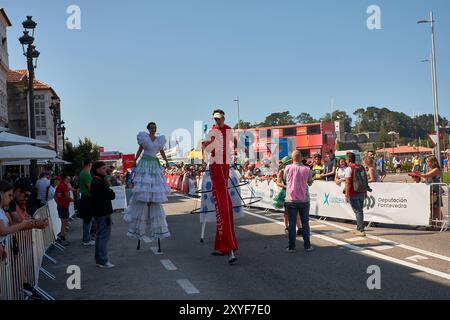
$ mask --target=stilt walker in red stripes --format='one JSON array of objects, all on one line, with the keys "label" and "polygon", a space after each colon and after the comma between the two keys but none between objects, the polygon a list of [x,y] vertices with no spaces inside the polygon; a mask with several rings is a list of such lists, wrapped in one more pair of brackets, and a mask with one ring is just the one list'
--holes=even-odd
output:
[{"label": "stilt walker in red stripes", "polygon": [[213,255],[228,255],[230,264],[234,264],[237,260],[235,253],[238,249],[234,226],[233,205],[228,190],[229,173],[234,140],[231,128],[225,124],[225,112],[219,109],[213,112],[213,116],[216,123],[208,135],[208,139],[203,145],[206,158],[209,158],[209,167],[212,184],[212,191],[215,202],[217,227],[216,229],[215,248]]}]

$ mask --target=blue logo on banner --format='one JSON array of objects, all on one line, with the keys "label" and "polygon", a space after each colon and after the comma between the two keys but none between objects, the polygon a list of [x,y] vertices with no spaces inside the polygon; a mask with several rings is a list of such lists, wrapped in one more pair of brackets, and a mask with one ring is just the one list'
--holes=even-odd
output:
[{"label": "blue logo on banner", "polygon": [[330,193],[327,194],[326,192],[324,195],[325,196],[324,203],[322,204],[326,205],[329,205],[329,199]]}]

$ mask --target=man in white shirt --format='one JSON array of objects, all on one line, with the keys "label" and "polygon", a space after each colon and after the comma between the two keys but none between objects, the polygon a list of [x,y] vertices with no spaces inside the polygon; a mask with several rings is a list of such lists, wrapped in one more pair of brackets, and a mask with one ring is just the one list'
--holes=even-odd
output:
[{"label": "man in white shirt", "polygon": [[47,173],[41,173],[40,178],[36,183],[37,194],[37,198],[42,206],[47,204],[46,197],[47,189],[50,184],[50,175]]}]

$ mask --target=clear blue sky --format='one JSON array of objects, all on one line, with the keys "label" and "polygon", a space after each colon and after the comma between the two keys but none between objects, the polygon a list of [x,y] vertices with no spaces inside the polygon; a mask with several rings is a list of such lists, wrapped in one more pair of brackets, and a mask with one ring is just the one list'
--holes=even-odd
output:
[{"label": "clear blue sky", "polygon": [[[158,122],[160,133],[168,135],[176,128],[186,128],[193,131],[193,120],[201,120],[211,124],[211,110],[218,105],[227,112],[227,120],[233,126],[237,121],[237,109],[234,100],[238,94],[241,100],[241,119],[252,122],[260,121],[269,113],[288,110],[295,115],[305,111],[318,118],[331,109],[331,98],[337,108],[353,113],[356,108],[371,106],[386,107],[409,114],[433,112],[430,69],[429,64],[419,62],[429,56],[431,43],[429,26],[416,24],[417,20],[428,17],[429,10],[435,11],[436,21],[438,76],[441,114],[450,119],[450,0],[348,0],[344,1],[256,0],[132,0],[128,1],[84,0],[3,0],[2,4],[14,25],[9,30],[10,67],[14,69],[25,68],[25,61],[17,38],[21,35],[21,23],[26,15],[32,15],[37,22],[36,45],[41,54],[37,74],[39,79],[52,85],[62,98],[63,118],[67,124],[67,136],[73,141],[86,135],[108,150],[136,152],[136,132],[144,130],[148,121]],[[73,3],[79,5],[82,13],[82,29],[70,31],[66,27],[66,8]],[[373,3],[381,7],[382,30],[367,30],[367,7]]]}]

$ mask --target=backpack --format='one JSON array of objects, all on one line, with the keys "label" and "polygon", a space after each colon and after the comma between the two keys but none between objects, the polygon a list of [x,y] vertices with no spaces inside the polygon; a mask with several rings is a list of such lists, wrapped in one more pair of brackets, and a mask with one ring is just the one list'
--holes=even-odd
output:
[{"label": "backpack", "polygon": [[371,190],[368,183],[368,179],[366,171],[363,167],[359,166],[355,166],[354,168],[353,183],[353,188],[355,192],[360,193],[364,193]]}]

